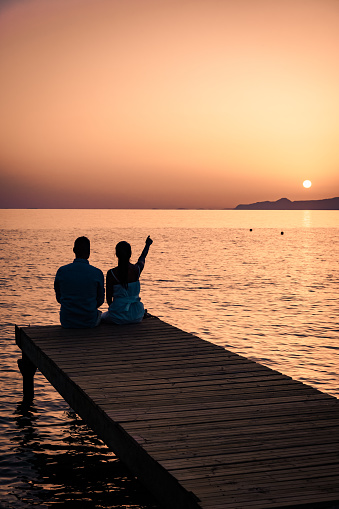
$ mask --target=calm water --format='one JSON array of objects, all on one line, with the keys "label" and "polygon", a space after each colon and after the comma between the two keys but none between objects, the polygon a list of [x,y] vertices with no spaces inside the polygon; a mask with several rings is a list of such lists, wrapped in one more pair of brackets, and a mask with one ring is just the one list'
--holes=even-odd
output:
[{"label": "calm water", "polygon": [[36,399],[28,412],[21,408],[21,379],[15,362],[21,353],[14,343],[14,325],[58,324],[58,306],[54,298],[53,281],[57,267],[73,260],[72,246],[76,236],[85,235],[91,239],[92,247],[90,262],[105,271],[114,265],[114,246],[121,239],[131,242],[135,261],[143,247],[146,236],[150,234],[154,240],[142,278],[142,299],[148,311],[174,325],[269,366],[335,396],[339,397],[338,286],[339,211],[235,211],[37,210],[0,210],[1,243],[1,341],[0,492],[0,508],[56,507],[153,509],[157,506],[152,499],[128,473],[120,462],[81,421],[40,374],[35,375]]}]

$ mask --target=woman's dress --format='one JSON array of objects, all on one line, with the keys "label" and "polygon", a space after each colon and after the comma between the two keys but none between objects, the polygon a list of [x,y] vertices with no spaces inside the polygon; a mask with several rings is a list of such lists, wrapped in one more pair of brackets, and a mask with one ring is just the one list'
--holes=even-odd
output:
[{"label": "woman's dress", "polygon": [[[145,311],[139,295],[140,291],[140,282],[138,279],[137,281],[128,283],[127,289],[120,284],[121,283],[113,285],[113,300],[109,307],[107,312],[102,314],[102,321],[118,324],[138,323],[142,321]],[[114,278],[117,279],[113,273]]]}]

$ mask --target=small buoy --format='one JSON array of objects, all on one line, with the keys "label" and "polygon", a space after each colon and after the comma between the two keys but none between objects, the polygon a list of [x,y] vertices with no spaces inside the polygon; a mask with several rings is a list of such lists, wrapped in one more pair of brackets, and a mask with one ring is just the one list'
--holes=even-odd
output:
[{"label": "small buoy", "polygon": [[284,235],[284,232],[282,230],[281,235]]}]

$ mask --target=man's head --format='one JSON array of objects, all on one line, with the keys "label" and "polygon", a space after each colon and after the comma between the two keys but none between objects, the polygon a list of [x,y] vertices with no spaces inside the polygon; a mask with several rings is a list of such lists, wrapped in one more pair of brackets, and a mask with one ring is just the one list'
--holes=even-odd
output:
[{"label": "man's head", "polygon": [[78,238],[77,238],[74,243],[73,253],[74,252],[76,256],[76,258],[82,258],[87,260],[89,258],[90,254],[90,242],[88,238],[83,236]]}]

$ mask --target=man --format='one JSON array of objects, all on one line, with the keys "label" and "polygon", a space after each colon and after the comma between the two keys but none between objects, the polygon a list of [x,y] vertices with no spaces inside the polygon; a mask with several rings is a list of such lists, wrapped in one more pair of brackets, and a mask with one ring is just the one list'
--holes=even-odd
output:
[{"label": "man", "polygon": [[89,264],[88,259],[90,255],[90,242],[88,238],[84,237],[80,237],[75,240],[73,251],[76,257],[73,262],[59,268],[56,274],[54,286],[57,301],[61,304],[60,313],[60,319],[61,325],[65,328],[89,328],[94,327],[100,323],[101,312],[97,308],[103,304],[104,300],[104,277],[102,271]]}]

